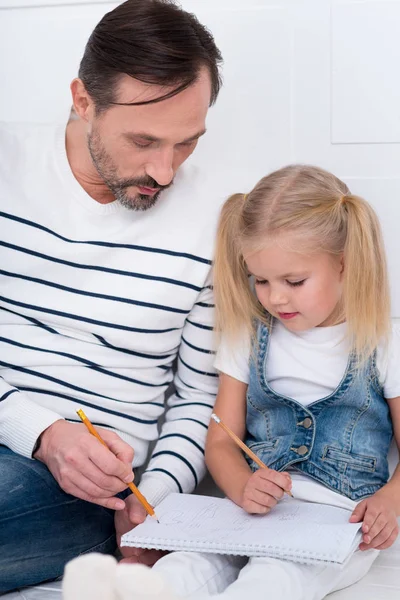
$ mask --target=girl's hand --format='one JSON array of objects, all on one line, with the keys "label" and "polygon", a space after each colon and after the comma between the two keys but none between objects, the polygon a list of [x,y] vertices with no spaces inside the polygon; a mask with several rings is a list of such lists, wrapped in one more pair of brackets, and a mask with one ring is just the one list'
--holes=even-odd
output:
[{"label": "girl's hand", "polygon": [[243,491],[241,507],[249,513],[254,514],[266,514],[272,509],[283,496],[285,491],[289,491],[292,485],[290,476],[286,473],[282,473],[271,469],[260,468],[249,477]]},{"label": "girl's hand", "polygon": [[396,516],[396,512],[393,505],[393,498],[391,499],[389,495],[382,490],[380,490],[372,496],[360,502],[354,510],[350,518],[350,522],[354,523],[363,521],[362,530],[362,542],[359,546],[359,550],[368,550],[374,548],[380,550],[385,549],[391,546],[397,538],[399,531],[399,527]]}]

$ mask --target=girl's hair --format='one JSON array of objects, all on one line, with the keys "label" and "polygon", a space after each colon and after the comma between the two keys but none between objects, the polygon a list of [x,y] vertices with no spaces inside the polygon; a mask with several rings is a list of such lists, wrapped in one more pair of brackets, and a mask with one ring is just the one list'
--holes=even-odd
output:
[{"label": "girl's hair", "polygon": [[347,320],[350,346],[361,363],[369,357],[380,342],[388,336],[390,323],[390,298],[384,246],[378,218],[369,204],[361,198],[351,194],[345,183],[321,168],[304,165],[291,165],[272,173],[260,180],[248,195],[236,194],[230,197],[223,206],[219,224],[214,271],[214,284],[217,314],[217,331],[232,338],[239,335],[245,327],[254,334],[254,324],[257,319],[269,325],[270,317],[258,300],[252,288],[245,262],[245,257],[260,250],[282,234],[291,234],[295,245],[289,249],[304,253],[323,252],[344,256],[344,280],[342,304],[342,313],[338,321]]}]

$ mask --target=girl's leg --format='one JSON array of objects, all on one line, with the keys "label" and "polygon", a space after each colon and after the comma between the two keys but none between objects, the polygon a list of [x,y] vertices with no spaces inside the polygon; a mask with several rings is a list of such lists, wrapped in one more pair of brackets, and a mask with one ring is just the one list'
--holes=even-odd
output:
[{"label": "girl's leg", "polygon": [[344,568],[332,565],[308,565],[266,558],[251,558],[239,575],[237,580],[218,596],[218,600],[243,600],[246,594],[254,600],[273,600],[277,598],[286,598],[292,600],[322,600],[329,593],[354,584],[368,572],[378,554],[378,551],[356,552]]},{"label": "girl's leg", "polygon": [[379,552],[371,551],[366,553],[357,552],[344,568],[330,565],[307,565],[266,558],[253,558],[240,570],[243,559],[219,555],[190,553],[173,553],[163,558],[151,569],[141,565],[116,565],[113,559],[96,554],[78,558],[67,565],[63,585],[63,600],[180,600],[184,598],[192,600],[206,600],[214,597],[220,600],[242,600],[248,596],[252,600],[274,600],[282,598],[290,600],[322,600],[329,593],[353,584],[363,577],[368,571]]},{"label": "girl's leg", "polygon": [[341,575],[334,588],[330,592],[341,590],[354,584],[364,577],[369,571],[373,563],[379,555],[379,550],[370,550],[365,552],[357,551],[346,566],[341,572]]},{"label": "girl's leg", "polygon": [[245,560],[237,557],[228,557],[220,555],[189,553],[173,553],[159,560],[152,569],[140,564],[117,564],[115,558],[94,553],[70,561],[65,570],[63,582],[63,600],[177,600],[183,598],[209,597],[220,592],[236,578]]},{"label": "girl's leg", "polygon": [[219,594],[236,580],[242,568],[247,562],[247,558],[242,557],[213,554],[186,552],[175,552],[165,556],[156,563],[152,570],[162,577],[170,588],[172,588],[179,598],[207,598],[212,595]]}]

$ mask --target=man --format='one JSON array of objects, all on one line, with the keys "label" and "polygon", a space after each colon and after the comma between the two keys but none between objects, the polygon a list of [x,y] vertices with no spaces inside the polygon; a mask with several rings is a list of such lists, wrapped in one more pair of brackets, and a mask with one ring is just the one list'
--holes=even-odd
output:
[{"label": "man", "polygon": [[[140,490],[154,506],[169,492],[192,491],[204,473],[203,446],[218,381],[212,366],[212,303],[209,274],[218,206],[195,168],[177,172],[204,133],[207,109],[216,99],[220,86],[218,67],[221,57],[210,33],[192,16],[166,0],[129,0],[103,17],[88,41],[77,78],[70,84],[76,117],[66,127],[6,125],[0,127],[1,276],[0,309],[0,593],[59,577],[67,560],[87,551],[113,553],[121,534],[145,519],[145,511],[133,495],[126,494],[126,483],[133,480],[132,468],[143,466],[150,442],[158,437],[157,423],[164,410],[164,393],[173,379],[172,368],[176,362],[175,393],[169,400],[169,410],[150,461],[140,480]],[[105,448],[80,423],[75,411],[82,407],[109,446]],[[155,562],[157,552],[131,551],[132,561]]]}]

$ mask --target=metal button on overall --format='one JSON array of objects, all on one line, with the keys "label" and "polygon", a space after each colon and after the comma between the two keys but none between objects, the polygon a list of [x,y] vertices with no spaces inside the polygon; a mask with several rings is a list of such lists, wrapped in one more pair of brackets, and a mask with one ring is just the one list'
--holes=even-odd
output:
[{"label": "metal button on overall", "polygon": [[293,448],[294,451],[298,454],[302,456],[303,456],[309,452],[308,447],[304,445],[301,446],[297,448]]}]

